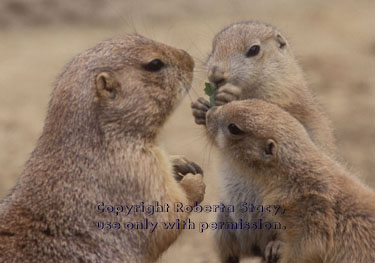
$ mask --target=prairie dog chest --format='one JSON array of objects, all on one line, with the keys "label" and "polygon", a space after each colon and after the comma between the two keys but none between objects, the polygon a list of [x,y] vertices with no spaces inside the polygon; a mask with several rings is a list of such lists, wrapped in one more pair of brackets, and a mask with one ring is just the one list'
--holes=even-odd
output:
[{"label": "prairie dog chest", "polygon": [[226,160],[221,160],[218,170],[219,179],[221,190],[221,201],[229,205],[235,205],[237,211],[243,203],[262,204],[261,191],[260,187],[258,187],[252,179],[252,174],[250,174],[254,172],[250,169],[245,174],[234,164]]}]

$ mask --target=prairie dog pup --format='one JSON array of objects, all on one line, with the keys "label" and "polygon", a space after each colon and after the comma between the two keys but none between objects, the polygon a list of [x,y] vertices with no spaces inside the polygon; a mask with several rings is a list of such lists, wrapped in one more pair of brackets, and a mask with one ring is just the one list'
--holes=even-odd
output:
[{"label": "prairie dog pup", "polygon": [[216,106],[222,105],[233,100],[242,100],[252,98],[261,99],[279,106],[291,114],[302,123],[313,140],[317,145],[328,153],[334,155],[336,149],[329,121],[319,108],[318,104],[309,90],[304,79],[302,71],[295,58],[290,45],[282,34],[275,27],[259,22],[249,21],[232,24],[222,30],[214,37],[212,50],[207,62],[207,74],[210,81],[218,85],[219,89],[216,95]]},{"label": "prairie dog pup", "polygon": [[[209,80],[219,87],[216,97],[216,105],[222,105],[234,100],[243,100],[253,98],[260,99],[277,105],[288,112],[303,125],[314,143],[321,149],[333,157],[336,150],[333,136],[329,121],[321,111],[305,82],[302,71],[295,58],[290,45],[286,39],[275,27],[259,22],[248,21],[233,24],[225,28],[214,37],[212,50],[207,62],[207,72]],[[266,246],[270,241],[277,240],[277,234],[271,231],[265,232],[250,233],[231,231],[219,231],[216,238],[223,262],[237,262],[239,257],[243,255],[264,255],[266,251]],[[220,165],[220,175],[222,183],[222,191],[221,202],[236,204],[243,202],[258,204],[264,203],[261,190],[240,180],[235,171],[236,169],[224,160]],[[201,98],[192,104],[193,112],[196,123],[205,125],[205,114],[210,106],[206,99]],[[226,215],[222,214],[218,220],[236,220],[243,217],[243,215]],[[252,217],[243,219],[255,220],[261,216],[253,212]],[[269,261],[271,256],[266,253],[265,258]],[[229,188],[227,181],[232,181]]]},{"label": "prairie dog pup", "polygon": [[[135,34],[118,37],[105,41],[75,57],[60,76],[52,95],[42,134],[17,184],[10,195],[0,205],[0,262],[127,262],[135,263],[154,262],[178,236],[179,229],[168,230],[158,227],[153,232],[145,229],[130,230],[122,228],[129,222],[170,222],[188,217],[188,213],[176,213],[172,211],[147,215],[143,213],[131,213],[127,216],[117,216],[113,213],[101,213],[98,205],[136,205],[143,202],[147,205],[156,203],[173,205],[176,201],[192,205],[203,200],[205,187],[200,167],[179,158],[172,163],[163,151],[158,147],[156,136],[167,118],[173,111],[191,85],[194,62],[185,51],[176,49]],[[121,230],[99,230],[96,222],[119,222]],[[176,181],[176,176],[186,175]]]},{"label": "prairie dog pup", "polygon": [[265,204],[279,204],[287,211],[283,213],[278,213],[273,220],[278,221],[285,226],[287,230],[279,230],[279,237],[283,242],[280,263],[315,263],[319,262],[330,263],[364,263],[375,262],[375,193],[349,174],[338,164],[315,145],[304,127],[288,113],[277,106],[260,100],[245,100],[232,102],[220,107],[215,107],[207,112],[207,127],[209,135],[213,138],[224,160],[236,169],[236,174],[241,180],[261,189],[263,198]]}]

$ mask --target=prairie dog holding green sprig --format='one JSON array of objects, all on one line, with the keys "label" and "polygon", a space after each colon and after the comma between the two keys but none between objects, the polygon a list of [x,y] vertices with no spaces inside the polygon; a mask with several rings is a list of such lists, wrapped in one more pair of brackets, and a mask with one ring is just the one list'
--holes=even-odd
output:
[{"label": "prairie dog holding green sprig", "polygon": [[190,213],[177,213],[172,211],[150,215],[143,213],[132,213],[128,216],[99,213],[97,204],[127,205],[143,203],[150,205],[156,202],[172,205],[177,202],[192,205],[203,200],[205,188],[202,169],[182,158],[172,161],[159,147],[156,139],[161,128],[189,89],[192,81],[194,64],[191,56],[184,51],[151,40],[136,34],[114,37],[103,42],[75,57],[67,66],[59,78],[51,99],[42,134],[15,188],[0,204],[0,262],[14,263],[29,262],[54,262],[147,263],[156,261],[181,232],[178,228],[164,230],[161,226],[153,232],[143,229],[128,230],[124,229],[98,230],[96,222],[118,222],[122,227],[131,222],[143,222],[147,219],[154,222],[174,222],[178,219],[186,220]]},{"label": "prairie dog holding green sprig", "polygon": [[[212,50],[207,62],[208,79],[218,87],[215,99],[216,106],[222,105],[234,100],[244,100],[254,98],[263,100],[277,105],[288,112],[303,125],[314,143],[322,150],[331,156],[335,156],[336,148],[330,122],[324,114],[306,85],[302,71],[295,58],[292,50],[287,40],[275,27],[259,22],[248,21],[236,23],[224,28],[214,37]],[[253,231],[249,233],[242,231],[217,231],[217,241],[222,262],[237,262],[241,256],[261,255],[268,260],[274,256],[270,255],[271,249],[266,249],[268,243],[268,248],[273,248],[271,254],[276,254],[279,247],[277,240],[277,233],[270,231]],[[236,174],[236,168],[224,160],[220,164],[220,179],[222,183],[222,192],[221,201],[225,203],[232,202],[237,205],[242,202],[255,203],[263,203],[262,189],[257,189],[251,184],[243,182],[240,176]],[[200,98],[192,104],[193,114],[197,124],[206,125],[206,112],[211,105],[204,99]],[[218,221],[228,221],[242,218],[252,221],[258,219],[259,215],[244,215],[240,214],[228,215],[220,214]]]}]

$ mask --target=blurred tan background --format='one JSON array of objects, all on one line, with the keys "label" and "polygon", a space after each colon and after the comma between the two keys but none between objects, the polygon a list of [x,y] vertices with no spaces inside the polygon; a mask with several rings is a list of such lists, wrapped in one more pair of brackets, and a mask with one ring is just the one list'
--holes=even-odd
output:
[{"label": "blurred tan background", "polygon": [[[209,52],[214,34],[224,26],[236,21],[254,19],[274,24],[288,37],[303,68],[311,88],[325,108],[333,123],[339,148],[345,164],[371,187],[375,186],[375,2],[371,0],[318,0],[314,1],[288,0],[240,0],[173,0],[155,1],[139,0],[135,1],[87,0],[64,1],[58,0],[1,0],[0,7],[0,198],[4,197],[16,182],[21,171],[41,132],[47,106],[55,78],[74,55],[113,35],[136,31],[146,36],[186,50],[195,58],[197,64],[193,89],[167,124],[161,136],[161,142],[170,154],[182,154],[202,165],[204,169],[207,186],[206,203],[216,203],[219,190],[215,177],[215,149],[208,144],[200,127],[195,125],[190,112],[190,101],[202,96],[205,77],[204,62]],[[201,263],[217,262],[211,240],[211,233],[201,234],[196,231],[185,231],[178,240],[166,253],[160,262]],[[214,215],[193,215],[194,221],[209,220]]]}]

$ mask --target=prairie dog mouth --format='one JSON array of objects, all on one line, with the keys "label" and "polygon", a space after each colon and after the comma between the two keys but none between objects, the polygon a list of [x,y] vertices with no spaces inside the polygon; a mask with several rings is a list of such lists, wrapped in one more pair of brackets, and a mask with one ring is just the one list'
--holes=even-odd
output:
[{"label": "prairie dog mouth", "polygon": [[219,87],[226,85],[228,83],[226,79],[222,79],[214,83],[217,87],[217,88],[221,88]]}]

